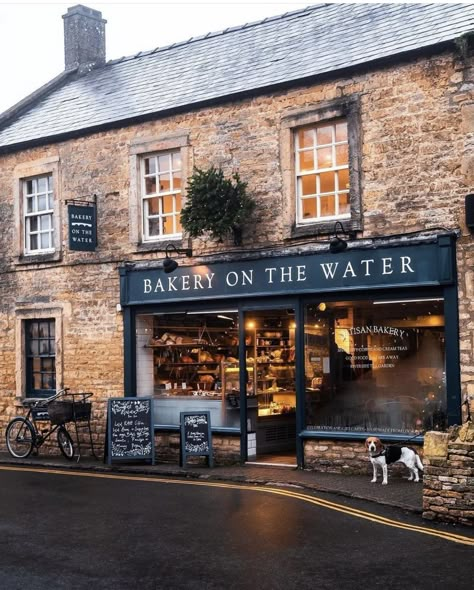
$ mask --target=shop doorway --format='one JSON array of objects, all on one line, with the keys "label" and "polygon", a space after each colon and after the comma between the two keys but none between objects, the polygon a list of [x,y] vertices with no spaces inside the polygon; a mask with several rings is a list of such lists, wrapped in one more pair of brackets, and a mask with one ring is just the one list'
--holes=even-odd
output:
[{"label": "shop doorway", "polygon": [[296,466],[296,405],[295,338],[296,326],[294,309],[270,309],[245,312],[245,350],[247,377],[248,463],[254,463]]}]

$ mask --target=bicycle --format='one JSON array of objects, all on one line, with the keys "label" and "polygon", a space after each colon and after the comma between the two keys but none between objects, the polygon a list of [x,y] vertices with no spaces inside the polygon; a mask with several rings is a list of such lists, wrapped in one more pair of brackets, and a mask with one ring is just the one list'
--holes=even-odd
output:
[{"label": "bicycle", "polygon": [[[14,458],[27,458],[34,449],[38,450],[50,437],[56,433],[58,446],[63,456],[70,461],[74,458],[74,446],[72,438],[65,426],[66,422],[70,420],[68,413],[68,403],[59,399],[67,395],[68,387],[59,391],[51,397],[39,400],[23,400],[22,405],[29,410],[26,417],[17,416],[8,423],[5,434],[7,449]],[[49,426],[41,429],[42,423],[49,422]]]}]

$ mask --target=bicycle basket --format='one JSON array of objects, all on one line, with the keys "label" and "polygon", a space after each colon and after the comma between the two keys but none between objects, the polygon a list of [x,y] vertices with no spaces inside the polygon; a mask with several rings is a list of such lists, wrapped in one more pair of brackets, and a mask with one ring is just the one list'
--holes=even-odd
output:
[{"label": "bicycle basket", "polygon": [[90,419],[91,413],[92,404],[87,402],[75,402],[73,410],[74,412],[74,416],[76,420],[86,420]]},{"label": "bicycle basket", "polygon": [[73,403],[69,401],[53,401],[48,404],[47,409],[50,419],[52,424],[61,424],[73,420]]}]

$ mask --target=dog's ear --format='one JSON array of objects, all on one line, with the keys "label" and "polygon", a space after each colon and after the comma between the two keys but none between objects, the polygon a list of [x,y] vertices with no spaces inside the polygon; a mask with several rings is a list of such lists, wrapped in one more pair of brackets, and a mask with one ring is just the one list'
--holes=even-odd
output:
[{"label": "dog's ear", "polygon": [[365,448],[368,450],[370,440],[368,437],[365,441]]}]

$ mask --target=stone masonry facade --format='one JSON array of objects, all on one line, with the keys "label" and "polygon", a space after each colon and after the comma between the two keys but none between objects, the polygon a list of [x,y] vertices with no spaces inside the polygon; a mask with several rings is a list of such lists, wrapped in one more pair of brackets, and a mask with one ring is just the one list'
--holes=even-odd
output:
[{"label": "stone masonry facade", "polygon": [[[178,136],[186,138],[187,168],[220,166],[227,176],[237,170],[259,205],[243,231],[243,248],[307,247],[311,240],[291,237],[293,192],[289,192],[282,167],[290,147],[281,143],[282,119],[294,113],[310,111],[333,100],[357,97],[359,104],[362,219],[361,239],[439,227],[461,231],[457,245],[458,267],[462,392],[463,397],[474,396],[474,242],[464,222],[464,196],[474,190],[474,68],[472,56],[460,49],[370,70],[361,70],[346,78],[339,78],[209,107],[0,156],[0,217],[3,222],[0,245],[0,428],[3,432],[8,420],[19,412],[22,395],[21,334],[19,326],[24,318],[55,317],[62,334],[57,355],[59,386],[94,393],[94,437],[99,448],[104,443],[106,399],[123,396],[124,369],[123,320],[119,304],[119,266],[125,262],[163,260],[163,253],[141,247],[134,239],[130,217],[133,179],[130,163],[133,142],[167,142]],[[57,168],[61,250],[55,261],[22,260],[18,253],[19,230],[14,187],[24,170],[46,169],[53,162]],[[71,252],[67,246],[66,200],[97,196],[99,246],[96,252]],[[322,470],[318,447],[328,446],[335,459],[354,459],[354,465],[367,468],[362,444],[349,446],[318,441],[307,442],[308,463]],[[192,246],[196,262],[204,254],[235,251],[235,246],[195,240]],[[238,457],[233,438],[230,443],[216,445],[220,463]],[[157,438],[157,449],[168,446],[167,434]]]},{"label": "stone masonry facade", "polygon": [[425,465],[423,499],[423,517],[427,519],[474,526],[474,423],[466,422],[462,427],[452,428],[448,433],[434,432],[428,433],[425,437]]}]

